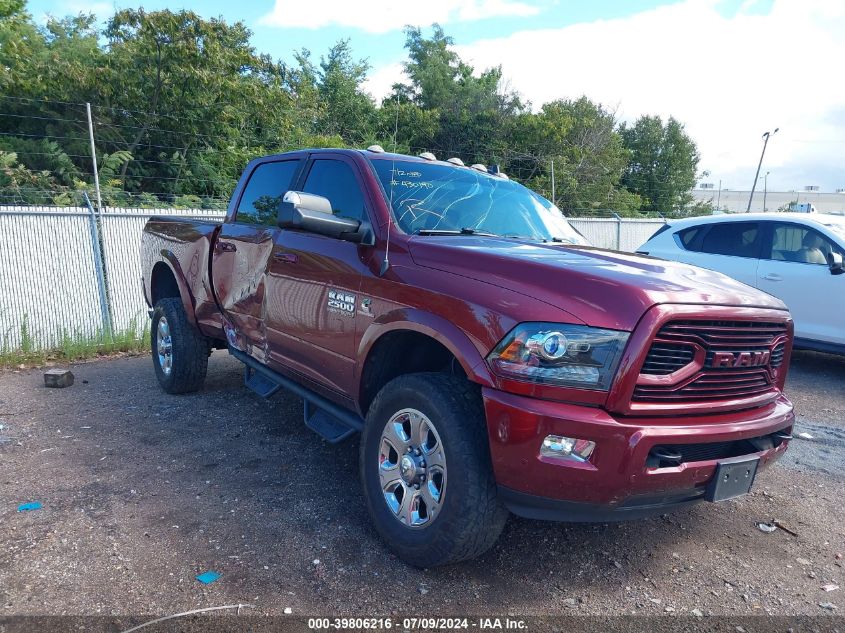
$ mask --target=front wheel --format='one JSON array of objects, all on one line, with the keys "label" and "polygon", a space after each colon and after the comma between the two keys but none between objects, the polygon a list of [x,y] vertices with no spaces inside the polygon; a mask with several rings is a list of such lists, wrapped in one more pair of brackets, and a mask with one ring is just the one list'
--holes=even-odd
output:
[{"label": "front wheel", "polygon": [[385,542],[401,558],[414,566],[428,567],[453,563],[479,556],[495,543],[507,519],[507,512],[497,499],[482,406],[477,389],[465,380],[442,374],[425,373],[400,376],[383,387],[369,409],[360,445],[360,473],[367,505],[376,528]]},{"label": "front wheel", "polygon": [[151,328],[151,351],[156,375],[161,387],[169,394],[179,394],[195,391],[201,388],[206,376],[210,348],[209,339],[203,335],[189,323],[180,298],[163,298],[156,303],[153,314]]}]

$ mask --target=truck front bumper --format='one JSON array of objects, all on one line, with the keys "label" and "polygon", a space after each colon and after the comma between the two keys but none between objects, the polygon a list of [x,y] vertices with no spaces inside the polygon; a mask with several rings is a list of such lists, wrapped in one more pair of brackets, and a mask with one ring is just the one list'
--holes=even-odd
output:
[{"label": "truck front bumper", "polygon": [[[792,404],[783,396],[765,407],[723,414],[652,418],[615,416],[602,409],[537,399],[484,388],[483,393],[493,466],[502,500],[513,513],[529,518],[569,521],[606,521],[636,518],[663,513],[704,499],[706,489],[725,451],[748,445],[744,440],[756,442],[779,432],[790,434],[794,419]],[[588,462],[540,456],[541,444],[548,434],[594,441],[596,446]],[[742,453],[759,459],[758,472],[780,457],[787,448],[788,441],[771,441],[771,447]],[[684,447],[684,461],[674,464],[656,463],[651,450],[658,446]]]}]

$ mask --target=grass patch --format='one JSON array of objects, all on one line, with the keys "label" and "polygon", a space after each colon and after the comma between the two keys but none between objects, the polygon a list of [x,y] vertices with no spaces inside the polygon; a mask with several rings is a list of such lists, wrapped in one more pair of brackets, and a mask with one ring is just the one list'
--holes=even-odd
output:
[{"label": "grass patch", "polygon": [[18,347],[11,347],[8,336],[4,338],[0,351],[0,369],[41,366],[54,362],[70,362],[123,353],[141,353],[149,351],[150,347],[148,322],[140,328],[137,320],[133,320],[125,330],[111,331],[101,330],[91,334],[71,333],[65,330],[58,338],[58,345],[41,346],[30,331],[28,319],[25,315],[21,322],[18,339],[20,343]]}]

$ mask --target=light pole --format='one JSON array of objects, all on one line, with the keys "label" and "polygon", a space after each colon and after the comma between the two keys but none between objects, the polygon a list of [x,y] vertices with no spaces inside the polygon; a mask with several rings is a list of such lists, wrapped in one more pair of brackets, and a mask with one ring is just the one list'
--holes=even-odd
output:
[{"label": "light pole", "polygon": [[770,171],[767,171],[764,176],[764,190],[763,211],[766,212],[767,210],[766,204],[767,194],[767,180],[768,176],[770,173]]},{"label": "light pole", "polygon": [[750,195],[747,208],[747,212],[750,212],[751,206],[756,185],[769,138],[778,132],[779,128],[775,128],[773,132],[765,132],[763,135],[764,143],[754,181]]}]

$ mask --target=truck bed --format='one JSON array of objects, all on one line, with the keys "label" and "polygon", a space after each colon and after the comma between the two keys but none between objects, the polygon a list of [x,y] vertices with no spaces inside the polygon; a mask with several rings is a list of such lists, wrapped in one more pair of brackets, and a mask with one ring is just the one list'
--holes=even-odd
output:
[{"label": "truck bed", "polygon": [[210,276],[210,256],[221,223],[209,220],[201,220],[172,217],[154,216],[146,223],[141,242],[141,257],[145,298],[152,307],[159,297],[153,296],[152,287],[158,290],[157,277],[168,272],[164,267],[168,267],[177,284],[188,291],[178,293],[189,302],[185,307],[186,312],[204,334],[217,339],[223,339],[223,318],[217,307]]}]

